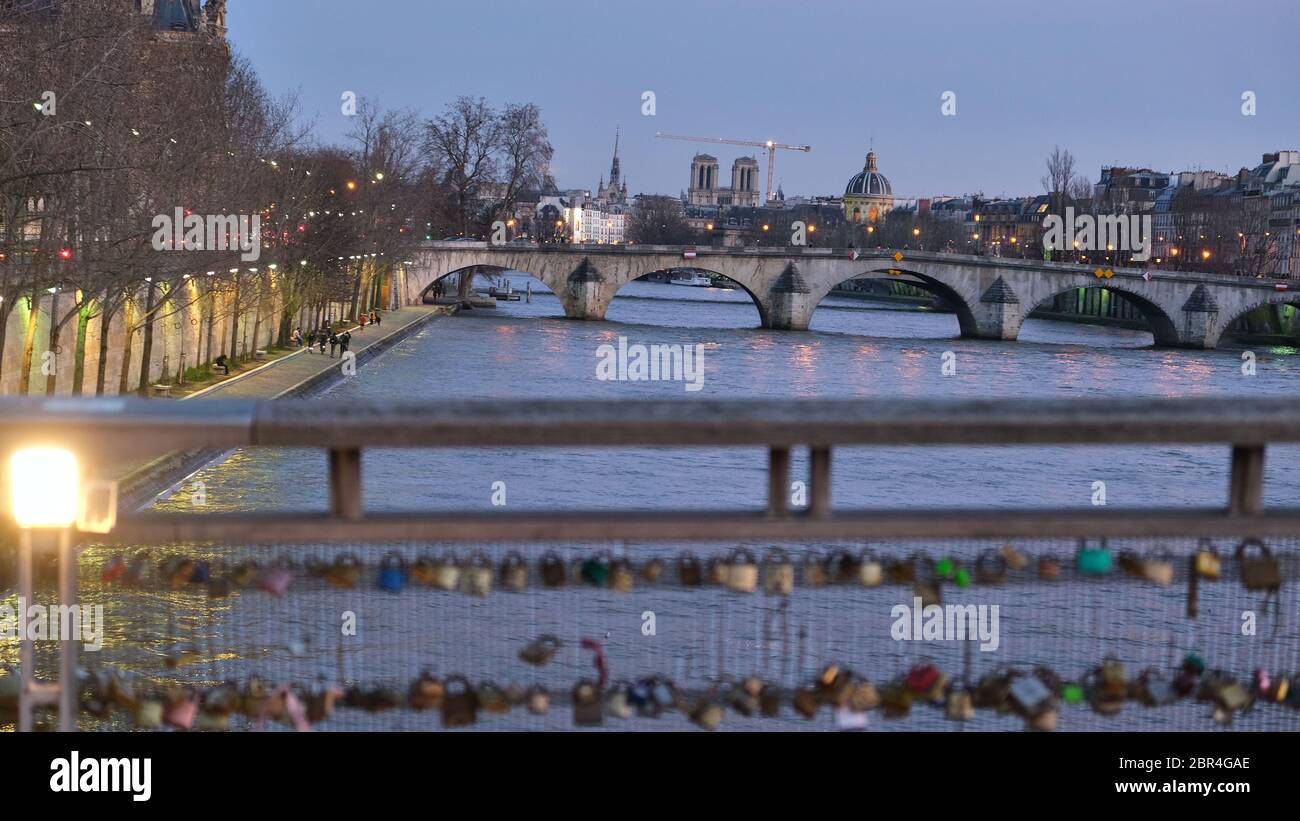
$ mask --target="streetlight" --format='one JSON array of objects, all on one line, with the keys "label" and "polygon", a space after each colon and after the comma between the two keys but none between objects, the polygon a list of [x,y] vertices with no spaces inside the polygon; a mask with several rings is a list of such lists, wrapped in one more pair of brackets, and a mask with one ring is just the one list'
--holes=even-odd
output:
[{"label": "streetlight", "polygon": [[[59,537],[59,600],[66,607],[73,606],[75,598],[75,571],[70,527],[76,522],[80,497],[80,472],[75,455],[66,449],[53,447],[31,447],[15,451],[10,458],[10,478],[11,510],[19,530],[19,597],[29,607],[34,598],[32,571],[32,529],[58,529]],[[75,731],[80,687],[77,678],[75,637],[61,635],[60,678],[58,697],[60,731]],[[45,694],[36,688],[33,641],[29,636],[23,634],[20,638],[20,662],[22,679],[19,700],[18,730],[29,733],[33,728],[32,708],[37,704],[36,696]]]}]

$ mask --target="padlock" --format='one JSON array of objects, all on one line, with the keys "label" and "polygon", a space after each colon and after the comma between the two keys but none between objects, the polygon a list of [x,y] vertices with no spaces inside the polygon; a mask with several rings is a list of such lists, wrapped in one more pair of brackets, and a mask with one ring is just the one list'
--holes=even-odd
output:
[{"label": "padlock", "polygon": [[409,690],[407,702],[411,709],[418,711],[441,708],[445,693],[444,682],[425,670],[412,684]]},{"label": "padlock", "polygon": [[1045,581],[1054,581],[1059,579],[1061,572],[1061,565],[1060,560],[1052,556],[1041,556],[1038,561],[1037,569],[1039,578]]},{"label": "padlock", "polygon": [[355,587],[360,577],[361,567],[359,559],[352,553],[343,553],[336,557],[333,563],[326,568],[323,574],[324,579],[331,585],[344,589],[350,589]]},{"label": "padlock", "polygon": [[1028,558],[1014,548],[1010,543],[1004,545],[1000,550],[1000,554],[1007,564],[1012,570],[1021,571],[1025,570],[1028,566]]},{"label": "padlock", "polygon": [[[1247,590],[1258,591],[1258,590],[1275,591],[1280,588],[1282,581],[1280,565],[1270,550],[1259,538],[1249,538],[1242,541],[1237,548],[1235,554],[1242,582]],[[1246,550],[1250,547],[1258,548],[1258,555],[1249,555]]]},{"label": "padlock", "polygon": [[276,596],[283,596],[292,582],[293,577],[291,569],[280,562],[270,567],[264,568],[257,574],[256,583],[259,588]]},{"label": "padlock", "polygon": [[663,561],[654,557],[641,564],[640,573],[642,579],[651,584],[656,584],[662,576],[663,568]]},{"label": "padlock", "polygon": [[523,556],[517,551],[510,551],[503,557],[500,568],[500,578],[502,586],[506,589],[515,592],[522,592],[527,589],[528,577],[528,568]]},{"label": "padlock", "polygon": [[911,667],[904,680],[908,690],[914,694],[928,696],[933,690],[936,684],[940,681],[941,673],[937,666],[929,662],[923,662]]},{"label": "padlock", "polygon": [[788,595],[792,592],[794,584],[794,569],[785,550],[779,547],[772,547],[767,552],[763,561],[763,582],[764,592],[768,595]]},{"label": "padlock", "polygon": [[526,663],[536,666],[543,666],[551,660],[561,645],[561,641],[553,635],[546,634],[540,636],[527,644],[519,652],[519,658]]},{"label": "padlock", "polygon": [[454,552],[448,551],[440,556],[433,568],[434,586],[445,591],[454,591],[460,588],[461,569],[460,562]]},{"label": "padlock", "polygon": [[866,712],[874,709],[879,706],[881,699],[879,692],[870,681],[859,679],[853,682],[847,702],[847,707],[856,712]]},{"label": "padlock", "polygon": [[120,578],[122,583],[131,586],[135,586],[142,583],[144,579],[147,567],[145,551],[138,551],[127,563],[125,569]]},{"label": "padlock", "polygon": [[752,553],[743,547],[739,547],[732,550],[725,565],[725,586],[734,592],[747,593],[752,593],[756,590],[758,581],[758,566]]},{"label": "padlock", "polygon": [[209,562],[201,560],[195,560],[192,564],[192,568],[188,580],[190,584],[207,584],[212,579],[211,566]]},{"label": "padlock", "polygon": [[378,588],[388,592],[398,593],[402,591],[405,585],[406,577],[405,559],[399,554],[395,552],[389,552],[382,557],[378,571],[376,582]]},{"label": "padlock", "polygon": [[1032,731],[1049,732],[1053,732],[1057,729],[1059,713],[1058,709],[1052,706],[1048,706],[1027,718],[1027,728]]},{"label": "padlock", "polygon": [[224,598],[229,595],[231,587],[229,576],[225,574],[215,574],[209,580],[207,587],[207,593],[210,598]]},{"label": "padlock", "polygon": [[975,573],[977,583],[984,585],[1002,585],[1006,580],[1008,563],[1001,553],[989,549],[980,553],[976,560]]},{"label": "padlock", "polygon": [[882,563],[871,551],[864,549],[860,557],[858,583],[865,587],[876,587],[883,583],[884,569]]},{"label": "padlock", "polygon": [[809,688],[802,688],[795,693],[792,702],[794,709],[803,717],[810,720],[816,716],[820,703],[816,690]]},{"label": "padlock", "polygon": [[243,588],[253,586],[256,582],[262,569],[259,563],[254,560],[237,563],[228,576],[233,585]]},{"label": "padlock", "polygon": [[885,558],[884,563],[887,578],[891,584],[910,584],[916,580],[916,563],[914,558],[903,559]]},{"label": "padlock", "polygon": [[610,570],[610,559],[608,554],[603,552],[585,559],[580,565],[579,574],[582,581],[596,587],[605,587],[609,580]]},{"label": "padlock", "polygon": [[651,693],[658,712],[669,711],[681,711],[685,709],[685,701],[681,692],[672,680],[661,676],[657,676],[651,679]]},{"label": "padlock", "polygon": [[888,719],[896,719],[905,717],[910,713],[910,709],[913,699],[913,693],[903,680],[894,680],[884,685],[880,691],[882,713]]},{"label": "padlock", "polygon": [[178,589],[188,582],[193,570],[193,564],[191,560],[178,555],[171,555],[160,564],[159,575],[172,590]]},{"label": "padlock", "polygon": [[1084,683],[1089,702],[1095,712],[1104,715],[1113,715],[1121,710],[1127,695],[1128,685],[1122,669],[1114,660],[1108,658],[1101,666],[1092,670],[1085,678]]},{"label": "padlock", "polygon": [[779,717],[781,710],[781,690],[777,685],[768,683],[764,685],[760,693],[759,699],[760,711],[762,716],[770,718]]},{"label": "padlock", "polygon": [[728,564],[726,560],[715,557],[709,557],[706,563],[706,577],[708,585],[719,586],[725,586],[727,582]]},{"label": "padlock", "polygon": [[1168,586],[1172,584],[1174,577],[1174,567],[1173,558],[1168,550],[1161,549],[1142,560],[1142,576],[1146,579],[1162,586]]},{"label": "padlock", "polygon": [[589,680],[582,680],[575,685],[572,695],[573,703],[573,722],[575,726],[600,726],[603,722],[603,697],[598,684]]},{"label": "padlock", "polygon": [[550,703],[550,698],[549,691],[543,686],[539,684],[534,684],[527,690],[525,698],[525,704],[529,713],[535,715],[544,715],[549,711]]},{"label": "padlock", "polygon": [[512,682],[505,685],[504,692],[507,702],[511,707],[520,706],[525,706],[527,697],[528,690],[516,682]]},{"label": "padlock", "polygon": [[478,699],[479,708],[488,713],[499,714],[509,713],[510,701],[505,691],[492,682],[485,681],[480,683],[476,691]]},{"label": "padlock", "polygon": [[1195,556],[1194,565],[1195,572],[1199,577],[1211,580],[1219,580],[1221,573],[1221,561],[1217,547],[1209,538],[1202,538],[1199,543]]},{"label": "padlock", "polygon": [[1203,674],[1196,692],[1196,700],[1200,702],[1214,702],[1218,700],[1223,689],[1233,682],[1231,675],[1221,669],[1215,669]]},{"label": "padlock", "polygon": [[1117,559],[1117,563],[1121,572],[1130,577],[1143,577],[1143,562],[1136,552],[1130,550],[1120,551]]},{"label": "padlock", "polygon": [[703,578],[702,569],[698,558],[690,552],[682,552],[678,557],[676,563],[679,583],[683,586],[694,587],[701,585]]},{"label": "padlock", "polygon": [[853,681],[851,672],[836,665],[832,664],[824,668],[817,680],[816,688],[819,698],[837,708],[846,704],[852,692]]},{"label": "padlock", "polygon": [[162,727],[164,714],[164,703],[154,696],[148,696],[138,701],[135,711],[135,727],[142,729],[158,729]]},{"label": "padlock", "polygon": [[653,679],[642,679],[630,685],[627,689],[627,697],[629,706],[635,710],[640,717],[658,718],[662,710],[654,696],[654,689],[655,683]]},{"label": "padlock", "polygon": [[318,723],[331,717],[336,703],[342,694],[342,690],[336,686],[328,686],[310,691],[306,698],[307,720],[312,723]]},{"label": "padlock", "polygon": [[419,584],[433,587],[436,583],[436,574],[437,560],[426,554],[419,554],[410,567],[410,577]]},{"label": "padlock", "polygon": [[202,696],[200,708],[197,719],[197,725],[200,730],[223,731],[230,729],[230,715],[235,694],[225,686],[219,686],[207,692]]},{"label": "padlock", "polygon": [[752,676],[747,678],[732,688],[729,697],[730,705],[739,713],[747,717],[751,716],[758,712],[760,706],[759,702],[763,684],[761,680]]},{"label": "padlock", "polygon": [[186,690],[176,689],[169,695],[163,713],[163,723],[180,730],[188,730],[193,727],[198,714],[199,706],[199,696]]},{"label": "padlock", "polygon": [[246,716],[252,719],[269,718],[274,721],[278,721],[282,717],[284,704],[283,695],[269,685],[259,676],[253,675],[246,681],[241,696],[241,712]]},{"label": "padlock", "polygon": [[1104,539],[1098,546],[1088,546],[1086,540],[1080,539],[1078,549],[1076,553],[1076,563],[1078,571],[1084,575],[1103,575],[1110,572],[1112,563],[1112,555]]},{"label": "padlock", "polygon": [[633,590],[635,574],[631,563],[626,558],[616,557],[610,560],[609,571],[609,584],[612,589],[621,593],[629,593]]},{"label": "padlock", "polygon": [[103,694],[109,704],[125,708],[133,708],[137,703],[137,697],[131,685],[115,672],[110,671],[103,674],[101,680]]},{"label": "padlock", "polygon": [[857,582],[860,578],[861,568],[861,559],[845,549],[838,549],[831,554],[828,561],[832,580],[837,583]]},{"label": "padlock", "polygon": [[461,674],[452,674],[445,679],[441,716],[443,727],[448,728],[467,726],[476,722],[478,705],[477,695],[467,679]]},{"label": "padlock", "polygon": [[122,578],[126,571],[127,565],[123,554],[116,554],[106,563],[101,573],[101,582],[105,584],[110,584]]},{"label": "padlock", "polygon": [[633,707],[629,699],[629,693],[631,685],[626,682],[620,682],[615,684],[608,690],[605,707],[606,713],[610,716],[621,719],[630,718],[633,712]]},{"label": "padlock", "polygon": [[981,677],[973,694],[974,705],[982,709],[991,709],[1001,713],[1010,712],[1010,689],[1012,681],[1015,676],[1011,670],[1004,668],[999,668]]},{"label": "padlock", "polygon": [[945,717],[950,720],[961,721],[968,721],[974,718],[974,706],[972,692],[962,687],[953,687],[948,691],[945,707]]},{"label": "padlock", "polygon": [[566,571],[564,562],[555,551],[547,551],[539,561],[539,574],[545,586],[551,588],[563,587],[566,581]]},{"label": "padlock", "polygon": [[688,718],[695,724],[703,729],[710,731],[716,730],[725,714],[725,707],[716,700],[716,694],[710,690],[688,714]]},{"label": "padlock", "polygon": [[934,605],[938,606],[942,604],[942,597],[940,584],[937,579],[926,581],[916,581],[913,585],[912,594],[914,598],[920,598],[922,608]]},{"label": "padlock", "polygon": [[1219,703],[1224,709],[1235,711],[1243,709],[1250,705],[1253,699],[1248,691],[1240,682],[1232,681],[1221,689],[1218,697]]},{"label": "padlock", "polygon": [[830,578],[826,557],[818,550],[812,549],[804,557],[801,570],[803,585],[810,588],[820,588],[829,584]]},{"label": "padlock", "polygon": [[489,595],[491,591],[493,575],[491,561],[487,554],[483,550],[474,552],[462,565],[460,575],[460,591],[468,595],[483,597]]},{"label": "padlock", "polygon": [[1012,681],[1009,688],[1009,694],[1013,703],[1021,714],[1027,717],[1037,714],[1041,709],[1049,703],[1052,694],[1046,685],[1036,676],[1020,676]]}]

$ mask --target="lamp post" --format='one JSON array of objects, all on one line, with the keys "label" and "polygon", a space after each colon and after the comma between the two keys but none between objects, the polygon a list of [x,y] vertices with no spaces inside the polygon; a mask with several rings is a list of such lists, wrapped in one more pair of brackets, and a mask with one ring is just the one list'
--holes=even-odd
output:
[{"label": "lamp post", "polygon": [[[74,606],[76,573],[72,548],[71,529],[76,520],[79,502],[79,469],[75,455],[64,448],[33,447],[15,451],[10,460],[11,509],[19,530],[19,594],[22,608],[29,607],[34,598],[32,565],[34,529],[56,530],[58,535],[59,600],[67,607]],[[21,686],[19,700],[18,728],[21,733],[33,730],[33,707],[43,704],[57,703],[59,711],[59,729],[66,732],[75,731],[78,706],[77,647],[75,636],[60,636],[60,679],[58,685],[41,685],[35,679],[33,642],[25,629],[20,637]]]}]

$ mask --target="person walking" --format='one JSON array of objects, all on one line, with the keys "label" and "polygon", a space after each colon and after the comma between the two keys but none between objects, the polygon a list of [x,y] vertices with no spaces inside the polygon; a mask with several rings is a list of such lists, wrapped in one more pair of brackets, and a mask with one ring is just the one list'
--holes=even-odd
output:
[{"label": "person walking", "polygon": [[316,336],[315,331],[309,330],[306,337],[306,348],[309,353],[314,353],[315,341]]},{"label": "person walking", "polygon": [[330,358],[334,358],[337,347],[339,344],[339,339],[337,335],[331,332],[329,338],[330,353],[329,354]]},{"label": "person walking", "polygon": [[351,336],[350,332],[345,330],[339,339],[340,345],[340,357],[347,353],[349,349],[351,340]]},{"label": "person walking", "polygon": [[372,310],[371,315],[371,324],[378,326],[380,323],[380,316],[377,310]]},{"label": "person walking", "polygon": [[358,331],[363,330],[365,325],[367,321],[367,315],[364,311],[359,314],[358,319]]},{"label": "person walking", "polygon": [[301,347],[302,343],[302,340],[300,328],[296,327],[292,331],[290,340],[293,347]]}]

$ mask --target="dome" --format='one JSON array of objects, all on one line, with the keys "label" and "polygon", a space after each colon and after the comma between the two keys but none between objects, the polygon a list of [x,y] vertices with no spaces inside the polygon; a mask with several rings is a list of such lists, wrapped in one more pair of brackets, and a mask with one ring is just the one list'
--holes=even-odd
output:
[{"label": "dome", "polygon": [[877,171],[875,151],[870,151],[867,155],[864,170],[852,177],[845,189],[845,195],[888,197],[892,197],[892,190],[888,179]]}]

